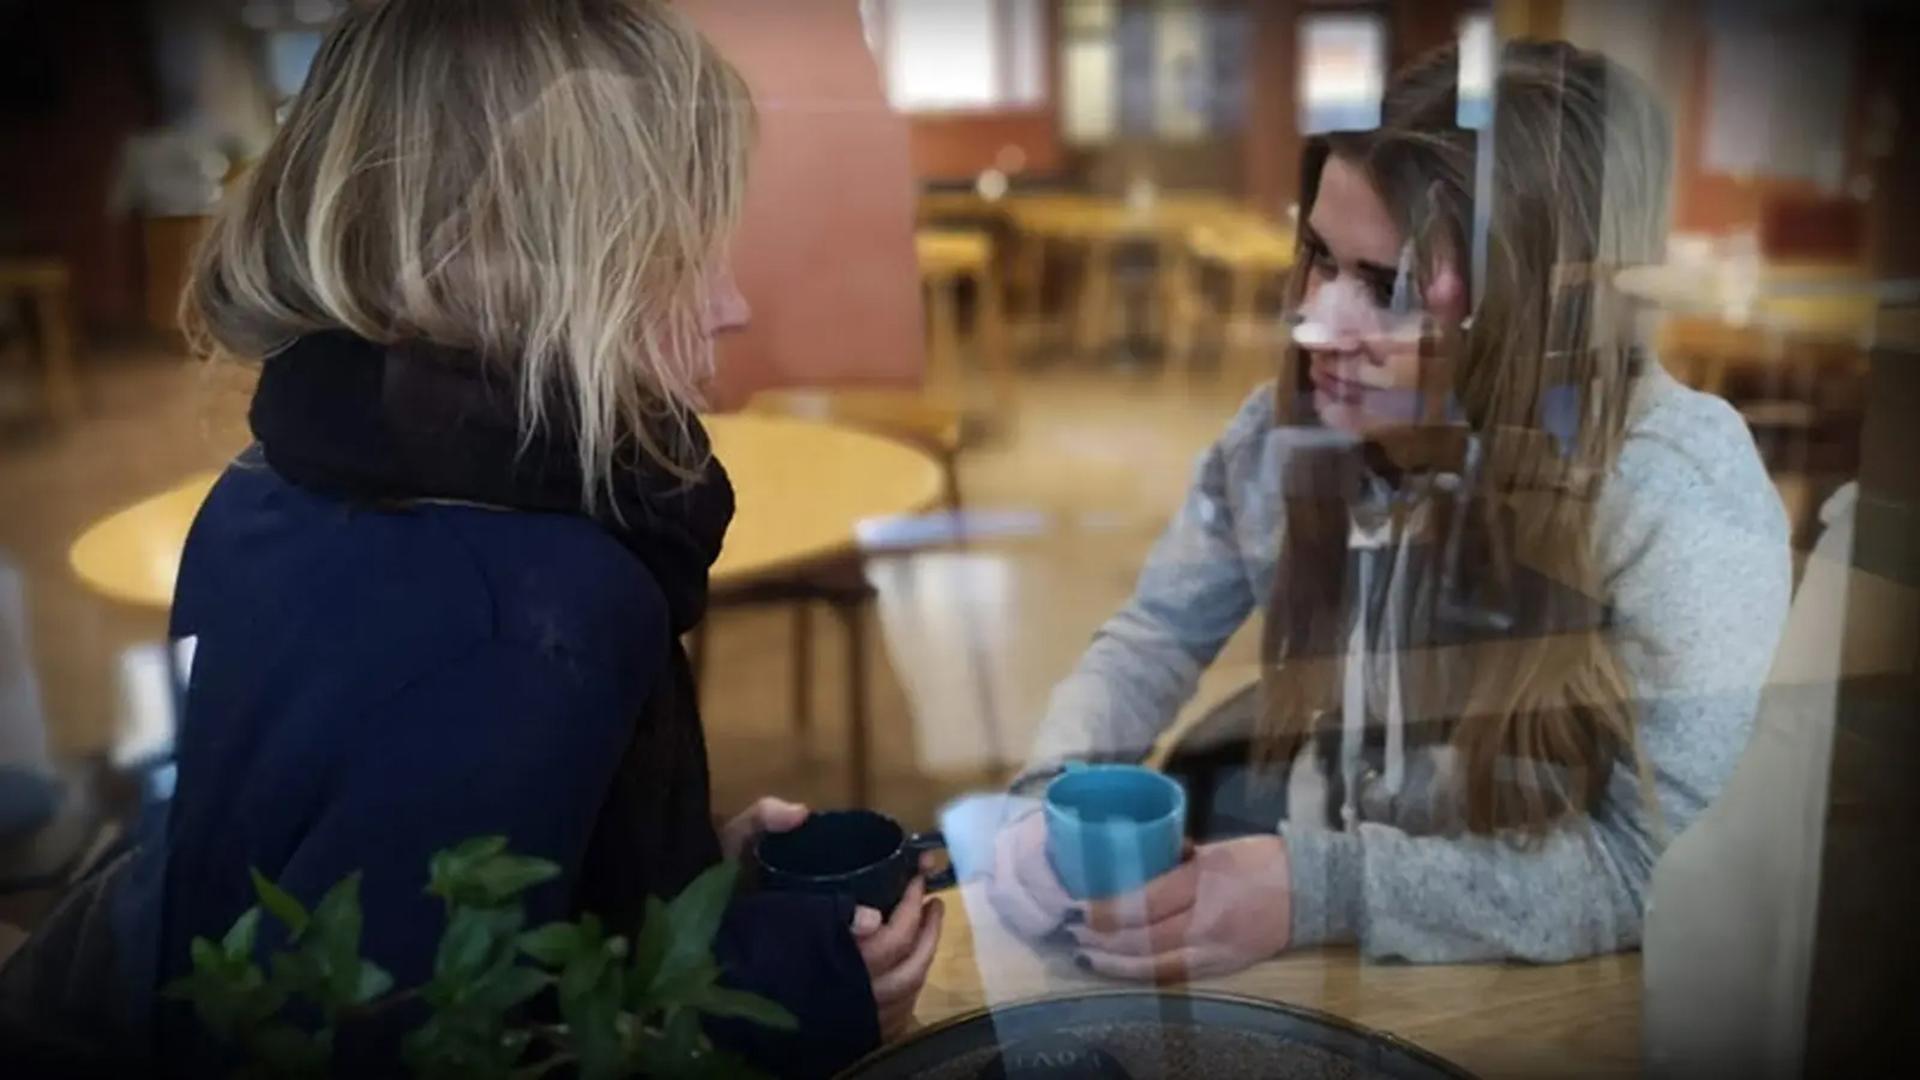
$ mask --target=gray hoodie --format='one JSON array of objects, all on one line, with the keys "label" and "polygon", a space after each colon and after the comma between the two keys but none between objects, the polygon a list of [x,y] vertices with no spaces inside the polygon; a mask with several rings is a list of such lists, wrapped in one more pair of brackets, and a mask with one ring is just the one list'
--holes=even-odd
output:
[{"label": "gray hoodie", "polygon": [[[1357,940],[1367,955],[1433,962],[1497,959],[1562,960],[1637,946],[1647,882],[1658,853],[1710,802],[1742,751],[1787,610],[1791,581],[1787,518],[1742,419],[1723,400],[1684,388],[1654,364],[1636,389],[1623,451],[1601,494],[1594,543],[1613,612],[1614,645],[1634,684],[1641,751],[1652,777],[1654,812],[1634,768],[1615,768],[1600,804],[1590,816],[1564,819],[1528,845],[1515,836],[1466,834],[1433,819],[1432,786],[1449,775],[1444,747],[1396,751],[1384,768],[1355,772],[1350,752],[1341,766],[1353,781],[1338,815],[1307,815],[1290,791],[1288,818],[1275,824],[1287,840],[1293,884],[1292,942],[1297,945]],[[1255,391],[1201,462],[1186,502],[1149,557],[1132,599],[1104,625],[1072,674],[1055,691],[1026,775],[1030,777],[1076,757],[1144,757],[1193,693],[1201,671],[1271,590],[1284,524],[1278,479],[1294,446],[1325,436],[1274,425],[1271,386]]]}]

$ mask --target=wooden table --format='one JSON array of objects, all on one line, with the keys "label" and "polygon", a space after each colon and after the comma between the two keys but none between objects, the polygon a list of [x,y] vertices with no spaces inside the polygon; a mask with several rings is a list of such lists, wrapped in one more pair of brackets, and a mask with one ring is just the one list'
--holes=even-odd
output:
[{"label": "wooden table", "polygon": [[1270,339],[1271,322],[1261,320],[1258,305],[1261,286],[1277,279],[1284,279],[1294,265],[1295,238],[1290,230],[1249,214],[1194,225],[1186,233],[1186,259],[1180,270],[1184,295],[1177,311],[1174,355],[1190,355],[1193,320],[1199,316],[1199,266],[1215,266],[1228,276],[1228,292],[1222,323],[1231,340],[1222,367],[1243,377],[1266,378],[1272,374],[1259,364],[1261,341]]},{"label": "wooden table", "polygon": [[1113,256],[1122,245],[1151,244],[1157,248],[1162,271],[1157,290],[1163,311],[1172,312],[1177,304],[1178,273],[1166,272],[1182,263],[1189,231],[1199,227],[1237,229],[1254,216],[1246,207],[1229,199],[1211,195],[1163,193],[1145,206],[1110,197],[1063,194],[1011,196],[1005,202],[1008,218],[1023,237],[1025,258],[1031,260],[1022,277],[1041,277],[1048,244],[1067,244],[1082,250],[1085,260],[1076,307],[1074,342],[1083,353],[1098,348],[1114,316]]},{"label": "wooden table", "polygon": [[1920,338],[1913,320],[1890,317],[1887,307],[1895,302],[1911,308],[1920,296],[1920,282],[1877,282],[1866,270],[1854,264],[1777,262],[1759,265],[1749,297],[1729,297],[1721,264],[1640,266],[1621,271],[1614,280],[1621,292],[1651,304],[1670,317],[1662,330],[1662,349],[1692,369],[1689,381],[1706,392],[1722,392],[1728,367],[1737,361],[1792,366],[1841,353],[1860,355],[1877,346],[1909,352],[1920,351]]},{"label": "wooden table", "polygon": [[[732,415],[704,419],[717,455],[726,466],[736,489],[737,512],[723,551],[711,574],[715,588],[737,588],[857,551],[856,527],[866,519],[921,511],[941,501],[944,483],[940,467],[928,456],[904,444],[838,426],[788,418]],[[82,581],[100,594],[125,603],[163,609],[169,606],[188,529],[218,474],[208,472],[108,516],[88,528],[69,549],[69,564]]]},{"label": "wooden table", "polygon": [[[1635,952],[1558,965],[1408,965],[1364,962],[1352,948],[1319,948],[1290,953],[1228,977],[1195,981],[1194,988],[1246,995],[1314,1008],[1406,1040],[1484,1076],[1626,1075],[1640,1072],[1640,956]],[[1038,996],[1133,985],[1108,981],[1076,970],[1062,950],[1032,948],[1006,931],[976,884],[945,894],[947,911],[944,934],[915,1016],[921,1024],[935,1024],[989,1004],[1004,1004]]]}]

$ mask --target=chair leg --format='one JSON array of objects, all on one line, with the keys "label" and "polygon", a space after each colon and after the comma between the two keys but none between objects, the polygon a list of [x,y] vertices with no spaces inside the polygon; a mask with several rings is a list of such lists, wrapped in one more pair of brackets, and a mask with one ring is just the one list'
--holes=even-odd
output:
[{"label": "chair leg", "polygon": [[689,664],[697,697],[705,682],[705,671],[709,648],[708,636],[712,613],[708,612],[701,620],[686,636],[686,644],[689,655]]},{"label": "chair leg", "polygon": [[836,601],[833,607],[844,625],[847,642],[847,662],[848,754],[851,806],[867,807],[870,797],[870,756],[866,658],[864,624],[866,600],[862,597]]},{"label": "chair leg", "polygon": [[35,294],[36,321],[41,346],[46,403],[49,411],[57,422],[71,421],[79,412],[79,399],[73,368],[73,345],[66,288],[41,288]]},{"label": "chair leg", "polygon": [[812,614],[811,604],[804,599],[793,604],[792,621],[792,658],[794,666],[792,684],[792,704],[793,724],[796,741],[804,755],[810,750],[809,736],[812,724],[811,709],[813,697],[812,680],[813,669]]}]

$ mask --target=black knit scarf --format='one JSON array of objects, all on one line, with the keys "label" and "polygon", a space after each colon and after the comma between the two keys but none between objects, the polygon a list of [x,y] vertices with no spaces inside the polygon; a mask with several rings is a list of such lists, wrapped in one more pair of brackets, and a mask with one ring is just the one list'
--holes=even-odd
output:
[{"label": "black knit scarf", "polygon": [[[304,336],[265,362],[249,419],[269,466],[294,485],[360,504],[385,505],[423,499],[447,499],[527,511],[584,514],[580,471],[564,403],[556,398],[545,429],[523,440],[512,380],[471,353],[423,345],[381,346],[341,332]],[[626,926],[636,924],[647,895],[671,895],[720,855],[708,807],[707,758],[690,668],[677,640],[704,617],[709,573],[733,513],[733,493],[723,468],[707,458],[706,435],[693,423],[687,460],[708,460],[703,473],[691,483],[633,452],[624,453],[593,517],[647,566],[665,597],[674,634],[662,675],[636,719],[633,740],[601,811],[576,890],[575,906]]]}]

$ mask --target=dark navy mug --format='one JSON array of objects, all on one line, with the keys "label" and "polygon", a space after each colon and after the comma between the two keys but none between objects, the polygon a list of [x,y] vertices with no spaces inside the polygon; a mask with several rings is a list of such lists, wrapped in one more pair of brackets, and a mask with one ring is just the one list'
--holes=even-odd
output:
[{"label": "dark navy mug", "polygon": [[[921,855],[947,847],[940,831],[910,834],[893,818],[871,810],[843,810],[812,813],[796,830],[760,834],[751,853],[763,889],[849,895],[859,904],[890,915],[919,871]],[[928,892],[950,887],[956,882],[951,866],[927,877]]]}]

